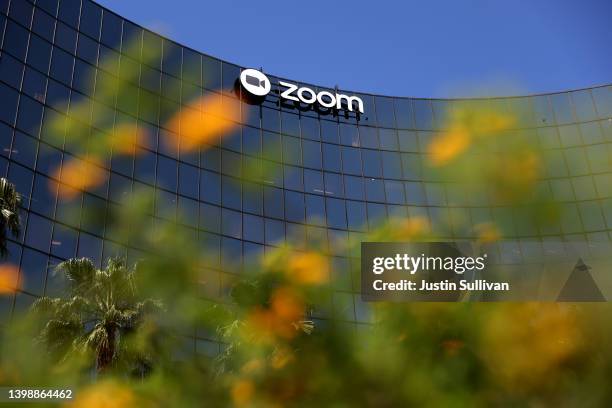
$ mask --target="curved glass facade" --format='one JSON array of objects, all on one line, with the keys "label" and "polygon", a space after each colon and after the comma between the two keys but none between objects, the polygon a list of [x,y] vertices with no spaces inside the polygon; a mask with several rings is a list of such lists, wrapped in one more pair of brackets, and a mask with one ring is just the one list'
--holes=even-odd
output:
[{"label": "curved glass facade", "polygon": [[[354,93],[364,101],[365,113],[359,117],[281,103],[276,89],[260,104],[241,103],[241,125],[216,145],[188,153],[159,142],[168,132],[164,107],[180,112],[196,97],[213,95],[221,89],[234,89],[241,67],[204,55],[146,30],[87,0],[0,0],[1,53],[0,58],[0,174],[15,183],[23,198],[23,235],[9,244],[11,262],[19,265],[24,276],[22,290],[12,298],[2,297],[2,321],[8,319],[12,310],[26,308],[37,295],[54,294],[57,289],[51,270],[60,260],[85,255],[98,263],[119,252],[134,260],[141,254],[137,249],[123,247],[106,234],[105,226],[66,216],[58,202],[55,168],[78,152],[45,134],[45,123],[67,114],[76,103],[100,104],[102,78],[122,76],[125,70],[138,69],[138,80],[130,84],[140,99],[116,101],[101,108],[113,113],[116,123],[128,121],[147,131],[149,139],[138,156],[110,156],[102,163],[108,179],[103,186],[79,195],[80,208],[116,206],[121,196],[137,188],[155,189],[164,205],[157,205],[152,218],[179,217],[186,232],[217,256],[208,266],[218,288],[241,271],[241,262],[289,238],[298,242],[325,242],[338,238],[356,238],[385,219],[395,216],[450,217],[457,208],[470,216],[472,223],[502,216],[504,207],[492,208],[486,198],[463,195],[459,184],[444,183],[424,168],[429,140],[444,128],[444,114],[452,100],[393,97]],[[534,143],[566,164],[549,170],[543,184],[564,206],[565,218],[558,230],[540,231],[517,220],[515,237],[550,237],[610,240],[612,227],[612,86],[543,95],[482,100],[501,112],[520,106]],[[359,295],[359,278],[348,273],[337,280],[337,286],[329,305],[349,322],[367,322],[370,317]],[[343,274],[355,260],[331,252],[334,274]],[[271,168],[273,176],[245,180],[245,171],[258,167]],[[142,46],[160,53],[160,58],[142,63]],[[141,109],[144,100],[152,101],[157,109]],[[454,231],[451,238],[472,238],[461,231]],[[207,348],[209,344],[202,338],[198,347]],[[279,80],[269,75],[274,85]]]}]

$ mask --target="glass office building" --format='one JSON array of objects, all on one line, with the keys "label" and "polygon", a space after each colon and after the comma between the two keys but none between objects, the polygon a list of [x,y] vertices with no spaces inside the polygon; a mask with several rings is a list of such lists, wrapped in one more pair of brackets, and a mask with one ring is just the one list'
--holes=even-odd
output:
[{"label": "glass office building", "polygon": [[[82,207],[114,207],[125,193],[137,188],[155,189],[162,209],[170,206],[188,217],[181,217],[183,228],[216,256],[209,269],[216,274],[220,286],[230,277],[241,273],[240,261],[288,239],[303,241],[355,238],[392,216],[437,218],[459,207],[476,220],[493,218],[498,211],[477,198],[463,196],[456,186],[444,184],[424,170],[425,146],[443,127],[443,113],[452,100],[397,97],[343,92],[362,98],[365,113],[327,112],[283,103],[274,90],[259,104],[241,102],[241,125],[218,144],[195,153],[172,149],[158,142],[167,132],[164,115],[139,111],[138,102],[117,100],[105,109],[147,131],[152,140],[137,157],[109,157],[104,163],[107,181],[102,187],[80,193],[78,201]],[[66,114],[76,102],[98,103],[100,77],[121,76],[126,67],[139,69],[140,75],[132,85],[135,94],[159,104],[179,111],[196,97],[234,88],[242,68],[190,49],[149,31],[88,0],[0,0],[0,175],[15,183],[23,198],[22,235],[9,243],[9,261],[20,266],[24,284],[17,295],[2,298],[1,321],[6,321],[14,310],[24,309],[38,296],[55,293],[52,267],[65,258],[86,256],[102,265],[103,260],[119,251],[131,259],[139,257],[138,249],[121,247],[101,226],[65,216],[59,204],[54,169],[75,154],[70,148],[45,136],[45,122]],[[489,99],[484,102],[503,110],[518,106],[527,111],[532,142],[560,157],[566,165],[548,173],[543,182],[562,203],[570,220],[556,231],[521,230],[517,221],[517,236],[547,236],[610,240],[612,228],[612,85],[534,96]],[[347,322],[367,323],[371,316],[359,296],[359,278],[348,273],[352,259],[331,252],[333,274],[347,274],[337,282],[330,306]],[[255,160],[274,170],[273,177],[244,181],[243,169],[251,167]],[[159,50],[160,58],[142,64],[139,46]],[[196,334],[196,349],[206,351],[215,344]],[[169,213],[156,210],[154,217],[165,218]],[[279,78],[269,77],[274,87]]]}]

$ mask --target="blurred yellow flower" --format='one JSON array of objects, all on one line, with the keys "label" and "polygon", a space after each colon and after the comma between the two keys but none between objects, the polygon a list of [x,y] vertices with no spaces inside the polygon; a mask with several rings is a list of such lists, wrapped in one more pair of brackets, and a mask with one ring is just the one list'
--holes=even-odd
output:
[{"label": "blurred yellow flower", "polygon": [[575,312],[570,307],[558,304],[540,303],[532,303],[518,304],[501,304],[495,307],[484,325],[484,340],[482,346],[482,351],[489,368],[496,376],[501,385],[513,391],[544,387],[552,381],[552,377],[558,372],[559,366],[579,351],[581,342]]},{"label": "blurred yellow flower", "polygon": [[73,408],[125,408],[138,407],[143,405],[138,404],[135,396],[129,388],[118,384],[114,382],[107,381],[98,383],[80,392],[76,393],[76,398],[69,406]]},{"label": "blurred yellow flower", "polygon": [[234,383],[231,390],[231,394],[232,400],[235,406],[245,406],[249,405],[253,398],[254,393],[255,389],[253,382],[249,380],[241,379]]},{"label": "blurred yellow flower", "polygon": [[474,228],[477,234],[477,238],[478,242],[483,243],[491,243],[497,241],[501,239],[501,233],[495,224],[488,222],[480,223],[474,226]]},{"label": "blurred yellow flower", "polygon": [[262,370],[264,367],[263,361],[262,360],[258,358],[254,358],[246,363],[241,367],[241,372],[245,374],[252,374]]},{"label": "blurred yellow flower", "polygon": [[523,199],[535,185],[541,172],[541,163],[540,158],[534,151],[522,151],[500,157],[497,162],[495,171],[491,175],[493,184],[495,188],[495,194],[498,199],[505,200]]},{"label": "blurred yellow flower", "polygon": [[304,315],[305,306],[302,297],[292,289],[287,287],[282,287],[274,291],[271,297],[271,309],[276,316],[283,320],[293,322],[298,320]]},{"label": "blurred yellow flower", "polygon": [[477,111],[475,115],[473,127],[476,132],[488,134],[501,132],[510,129],[516,122],[516,117],[507,114],[503,114],[495,111],[485,111],[479,112]]},{"label": "blurred yellow flower", "polygon": [[469,147],[471,140],[470,134],[464,126],[454,126],[439,136],[433,139],[429,146],[430,160],[433,166],[441,166],[446,164],[454,159]]},{"label": "blurred yellow flower", "polygon": [[111,139],[113,153],[130,154],[140,153],[140,150],[136,147],[147,145],[147,135],[145,131],[134,124],[123,123],[116,126],[112,134]]},{"label": "blurred yellow flower", "polygon": [[[232,130],[239,126],[241,109],[240,108],[240,101],[230,96],[225,97],[215,94],[209,94],[197,100],[186,107],[172,117],[166,126],[171,132],[172,137],[180,137],[181,148],[188,150],[194,150],[206,144],[214,144],[220,137],[228,135]],[[166,140],[163,142],[173,145],[177,140]]]},{"label": "blurred yellow flower", "polygon": [[300,321],[305,312],[305,305],[301,296],[291,288],[287,287],[281,287],[272,294],[269,308],[258,307],[249,313],[246,320],[246,329],[249,334],[254,334],[258,340],[265,342],[273,342],[278,338],[282,338],[288,340],[294,338],[298,333],[299,327],[295,324]]},{"label": "blurred yellow flower", "polygon": [[[87,188],[96,187],[103,183],[107,179],[107,174],[103,169],[98,161],[84,160],[75,158],[64,162],[62,166],[57,168],[54,173],[54,177],[60,181],[58,191],[59,196],[68,199],[72,198],[82,190]],[[56,184],[52,183],[49,188],[54,189]]]},{"label": "blurred yellow flower", "polygon": [[17,266],[10,264],[0,264],[0,294],[9,294],[13,293],[18,289],[19,283],[19,269]]},{"label": "blurred yellow flower", "polygon": [[298,253],[292,256],[288,261],[287,270],[288,275],[298,283],[302,284],[311,285],[321,284],[327,282],[329,279],[329,263],[326,257],[314,251],[303,253]]}]

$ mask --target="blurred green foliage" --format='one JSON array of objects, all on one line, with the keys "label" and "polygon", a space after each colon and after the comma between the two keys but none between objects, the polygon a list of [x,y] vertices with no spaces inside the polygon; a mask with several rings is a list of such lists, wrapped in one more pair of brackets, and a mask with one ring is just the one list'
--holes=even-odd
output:
[{"label": "blurred green foliage", "polygon": [[[480,103],[461,103],[448,112],[447,129],[431,141],[429,170],[441,181],[456,185],[457,195],[486,196],[490,203],[509,214],[497,223],[471,224],[469,215],[454,211],[452,217],[392,219],[357,239],[331,241],[332,248],[289,241],[260,259],[245,261],[243,276],[217,290],[207,276],[208,266],[217,262],[206,247],[201,247],[175,220],[183,215],[152,222],[153,207],[163,205],[151,190],[137,190],[123,196],[121,205],[111,207],[108,213],[96,208],[86,208],[88,221],[106,226],[107,233],[120,243],[138,249],[142,255],[132,279],[139,299],[151,299],[163,306],[163,311],[151,312],[151,318],[130,327],[130,333],[114,340],[130,353],[116,353],[112,369],[96,373],[96,347],[84,348],[82,353],[53,353],[56,346],[69,339],[61,336],[40,343],[41,330],[50,320],[34,312],[17,317],[3,331],[0,359],[0,385],[18,387],[77,387],[75,407],[322,406],[432,407],[519,406],[609,406],[612,398],[608,384],[612,368],[610,306],[557,304],[372,304],[370,324],[347,322],[329,306],[338,277],[327,259],[328,252],[358,257],[359,241],[417,241],[442,239],[458,232],[486,242],[510,236],[516,219],[539,228],[555,227],[562,216],[562,206],[539,184],[546,166],[561,165],[537,148],[520,128],[521,112],[498,112]],[[45,134],[74,153],[102,163],[111,151],[133,155],[142,141],[134,129],[116,133],[122,122],[100,104],[88,100],[71,106],[68,116],[54,122]],[[138,106],[140,115],[161,107],[130,85],[139,67],[122,66],[120,77],[97,78],[102,101]],[[197,329],[223,344],[219,355],[207,356],[184,351],[193,348],[192,335]],[[275,167],[266,167],[256,160],[242,170],[246,179],[261,182],[274,177]],[[84,300],[70,310],[76,333],[84,332]],[[127,362],[133,355],[148,355],[146,372],[133,370]],[[76,171],[84,178],[72,178],[74,189],[96,187],[87,177],[92,173]],[[331,318],[312,323],[312,311],[324,311]],[[189,117],[190,133],[198,139],[198,118]],[[139,54],[141,62],[160,57],[146,48]],[[70,194],[66,194],[59,211],[71,212]],[[216,129],[228,130],[226,124],[206,131],[206,143]],[[170,120],[176,115],[181,113],[166,111],[162,116]],[[75,297],[69,289],[64,299]],[[125,272],[134,266],[121,264]]]}]

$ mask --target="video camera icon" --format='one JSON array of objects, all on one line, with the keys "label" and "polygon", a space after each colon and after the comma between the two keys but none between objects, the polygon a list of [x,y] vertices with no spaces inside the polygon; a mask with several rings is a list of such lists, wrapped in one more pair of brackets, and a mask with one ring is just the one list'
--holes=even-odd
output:
[{"label": "video camera icon", "polygon": [[246,82],[251,85],[265,88],[266,81],[265,80],[261,80],[258,78],[250,75],[246,75]]},{"label": "video camera icon", "polygon": [[253,95],[258,96],[264,96],[268,94],[271,89],[271,85],[270,81],[265,74],[257,70],[253,69],[246,69],[241,72],[240,77],[240,82],[243,88],[248,92]]}]

